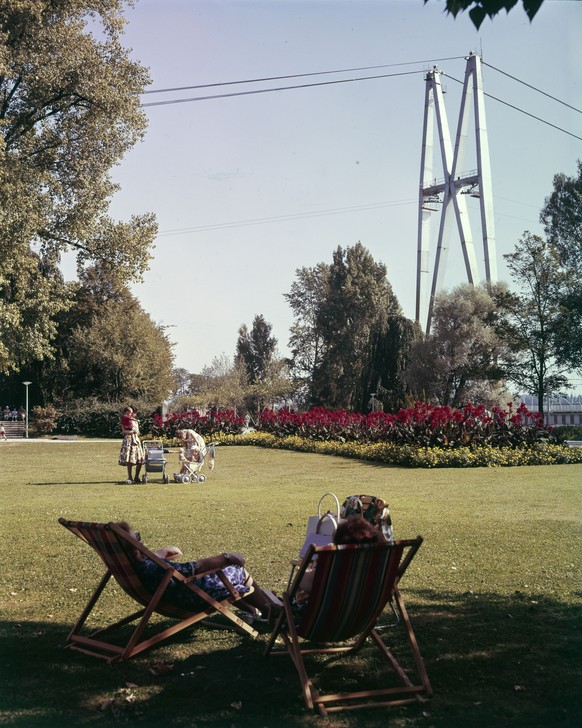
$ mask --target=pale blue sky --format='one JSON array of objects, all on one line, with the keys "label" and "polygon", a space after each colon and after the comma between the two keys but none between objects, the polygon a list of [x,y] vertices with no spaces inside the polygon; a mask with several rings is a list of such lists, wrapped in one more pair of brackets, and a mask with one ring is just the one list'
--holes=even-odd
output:
[{"label": "pale blue sky", "polygon": [[[124,219],[135,213],[156,212],[160,232],[150,272],[133,290],[155,321],[170,326],[177,365],[195,373],[222,353],[233,355],[239,326],[262,313],[271,324],[284,355],[292,316],[282,295],[289,290],[297,268],[331,261],[333,249],[361,242],[388,268],[388,277],[406,315],[414,318],[417,233],[417,203],[425,85],[423,72],[436,64],[451,77],[463,80],[466,54],[473,49],[488,63],[576,107],[582,108],[580,73],[582,66],[582,7],[578,2],[546,1],[531,25],[520,6],[484,24],[477,33],[466,14],[454,20],[443,13],[443,2],[415,0],[352,1],[140,0],[128,16],[125,44],[133,49],[131,54],[151,70],[151,90],[390,64],[411,64],[399,67],[267,83],[144,95],[143,103],[384,73],[421,71],[412,75],[146,108],[150,124],[145,140],[130,153],[114,174],[124,189],[113,199],[112,216]],[[540,232],[538,215],[556,172],[575,173],[577,159],[582,157],[582,142],[496,102],[486,98],[500,278],[506,278],[502,255],[510,251],[524,230]],[[484,91],[582,137],[582,116],[485,66]],[[447,288],[466,280],[458,242],[453,237],[445,284]],[[461,85],[445,77],[447,111],[452,135],[456,129]],[[479,261],[478,229],[473,228]]]}]

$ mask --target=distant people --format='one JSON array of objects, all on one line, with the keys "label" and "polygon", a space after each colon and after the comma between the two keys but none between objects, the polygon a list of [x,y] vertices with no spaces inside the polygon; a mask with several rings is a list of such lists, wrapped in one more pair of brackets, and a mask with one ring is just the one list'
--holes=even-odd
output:
[{"label": "distant people", "polygon": [[7,440],[7,438],[5,429],[3,424],[1,422],[0,424],[0,440],[8,441]]},{"label": "distant people", "polygon": [[[137,419],[136,414],[132,407],[126,407],[123,411],[120,423],[123,434],[123,439],[118,462],[119,465],[127,467],[127,477],[126,484],[139,483],[141,482],[139,477],[142,466],[145,461],[143,447],[139,438],[139,423]],[[135,476],[133,476],[133,469],[135,466]]]},{"label": "distant people", "polygon": [[13,409],[11,413],[11,418],[13,422],[16,422],[18,419],[18,411],[15,409]]},{"label": "distant people", "polygon": [[18,411],[18,419],[23,422],[25,421],[26,411],[24,407],[22,406],[21,406]]},{"label": "distant people", "polygon": [[3,412],[3,418],[6,422],[7,421],[11,420],[11,410],[10,408],[7,404]]}]

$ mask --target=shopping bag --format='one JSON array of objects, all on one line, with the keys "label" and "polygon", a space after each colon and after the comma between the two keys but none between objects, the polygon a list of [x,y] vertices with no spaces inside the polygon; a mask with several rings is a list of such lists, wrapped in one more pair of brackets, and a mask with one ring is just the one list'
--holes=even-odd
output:
[{"label": "shopping bag", "polygon": [[[308,516],[305,541],[298,556],[302,559],[307,551],[308,547],[312,544],[316,546],[323,546],[331,543],[338,525],[340,508],[338,498],[332,493],[326,493],[320,498],[317,515]],[[323,512],[323,502],[328,497],[333,500],[334,512],[330,510]]]}]

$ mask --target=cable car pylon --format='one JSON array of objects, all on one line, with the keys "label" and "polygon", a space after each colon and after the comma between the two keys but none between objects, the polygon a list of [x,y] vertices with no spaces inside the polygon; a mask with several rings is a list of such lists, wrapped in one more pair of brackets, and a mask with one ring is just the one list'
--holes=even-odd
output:
[{"label": "cable car pylon", "polygon": [[[416,299],[416,321],[421,325],[426,321],[425,333],[430,332],[435,297],[441,289],[448,255],[452,223],[454,218],[460,241],[468,282],[477,286],[480,281],[467,206],[467,195],[480,198],[480,216],[486,280],[489,284],[497,281],[497,272],[491,174],[482,78],[481,58],[472,52],[467,59],[454,151],[451,142],[441,82],[442,73],[436,66],[426,74],[426,82],[419,197]],[[469,172],[462,171],[467,142],[471,101],[473,105],[474,133],[476,149],[477,169]],[[430,297],[427,296],[430,261],[430,225],[432,215],[440,210],[440,219]],[[433,172],[435,121],[442,164],[442,178],[437,179]]]}]

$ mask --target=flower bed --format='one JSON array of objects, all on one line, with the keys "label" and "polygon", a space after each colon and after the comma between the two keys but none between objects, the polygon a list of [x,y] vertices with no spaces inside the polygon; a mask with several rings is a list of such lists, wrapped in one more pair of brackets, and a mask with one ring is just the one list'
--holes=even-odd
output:
[{"label": "flower bed", "polygon": [[280,437],[269,433],[256,432],[240,435],[229,435],[219,439],[222,445],[251,445],[269,448],[285,449],[303,452],[334,455],[399,466],[428,468],[447,467],[492,467],[567,464],[582,463],[582,448],[570,448],[566,446],[547,443],[539,443],[518,448],[512,447],[484,446],[451,448],[429,447],[383,443],[364,444],[355,442],[319,441],[293,436]]},{"label": "flower bed", "polygon": [[489,411],[482,405],[469,404],[459,409],[417,403],[414,407],[391,414],[377,411],[368,415],[318,408],[302,413],[265,411],[261,414],[256,432],[243,434],[245,421],[232,411],[201,415],[197,412],[175,413],[165,420],[154,417],[155,432],[158,436],[173,438],[177,429],[188,428],[195,429],[207,439],[219,439],[222,444],[252,445],[342,456],[408,467],[481,467],[571,463],[582,462],[582,450],[554,444],[551,428],[544,427],[542,417],[521,405],[514,411],[511,403],[504,409],[497,407]]}]

